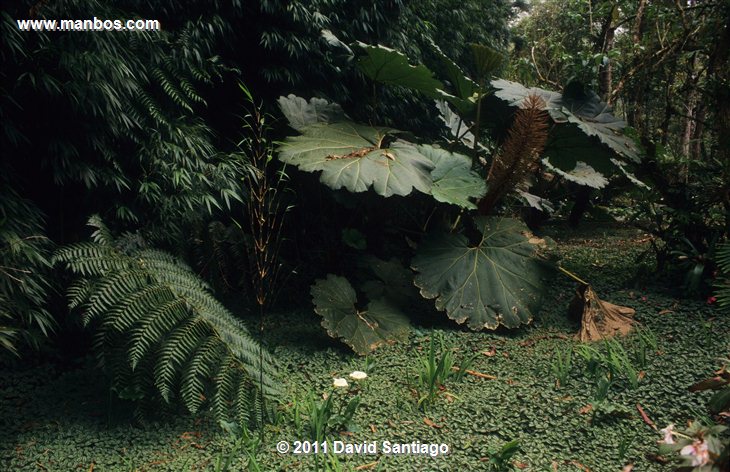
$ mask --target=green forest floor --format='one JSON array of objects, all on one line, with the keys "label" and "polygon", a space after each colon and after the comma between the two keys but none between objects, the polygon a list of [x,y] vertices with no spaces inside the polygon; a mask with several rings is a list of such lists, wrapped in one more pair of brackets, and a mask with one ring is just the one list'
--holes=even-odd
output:
[{"label": "green forest floor", "polygon": [[[571,339],[579,327],[565,316],[575,283],[564,277],[553,282],[540,314],[530,327],[513,331],[471,332],[439,319],[430,326],[417,326],[407,342],[379,349],[370,359],[375,364],[360,391],[363,400],[355,415],[356,432],[332,437],[348,442],[374,441],[444,443],[451,449],[447,456],[337,456],[341,470],[484,470],[491,451],[516,438],[522,449],[513,459],[518,471],[617,471],[631,462],[637,471],[668,470],[656,457],[659,434],[647,423],[647,419],[660,428],[674,422],[680,427],[693,418],[704,419],[708,393],[689,393],[687,387],[712,373],[719,365],[717,358],[727,354],[730,317],[723,317],[705,302],[675,298],[681,291],[662,288],[657,282],[631,287],[638,254],[647,248],[647,238],[632,230],[587,228],[581,231],[554,229],[548,232],[558,241],[564,266],[591,282],[601,298],[636,309],[636,319],[658,337],[658,349],[650,353],[643,377],[636,390],[620,379],[607,396],[616,411],[595,416],[585,408],[592,400],[595,388],[580,357],[575,355],[567,384],[558,389],[551,369],[557,353],[578,345]],[[0,370],[0,470],[125,470],[212,470],[216,460],[229,454],[235,441],[207,419],[179,416],[139,423],[110,396],[105,378],[89,358],[70,368],[50,363]],[[315,470],[314,457],[276,453],[276,442],[308,439],[305,431],[296,431],[293,413],[311,391],[320,396],[332,390],[332,379],[365,368],[365,361],[327,337],[304,299],[299,313],[268,317],[267,337],[282,365],[290,393],[276,425],[268,426],[256,458],[261,470]],[[477,354],[472,370],[496,379],[468,375],[460,382],[450,382],[426,412],[419,410],[414,389],[419,370],[417,353],[427,350],[432,332],[442,332],[447,343],[454,347],[457,360]],[[245,470],[246,455],[239,451],[230,470]],[[630,339],[623,341],[629,353],[634,353]],[[352,393],[337,392],[344,399]],[[643,419],[637,405],[647,414]]]}]

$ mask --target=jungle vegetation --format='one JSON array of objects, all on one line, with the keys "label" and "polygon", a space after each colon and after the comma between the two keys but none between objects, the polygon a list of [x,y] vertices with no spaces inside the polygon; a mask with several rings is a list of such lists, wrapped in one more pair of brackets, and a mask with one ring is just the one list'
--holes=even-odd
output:
[{"label": "jungle vegetation", "polygon": [[[635,309],[607,302],[592,274],[574,270],[554,228],[597,228],[601,224],[641,232],[644,249],[633,255],[626,284],[658,284],[681,300],[708,305],[715,316],[727,320],[730,299],[730,5],[725,1],[503,0],[231,1],[62,0],[2,2],[0,90],[0,360],[10,370],[45,361],[65,364],[94,355],[109,382],[109,393],[134,405],[142,421],[156,411],[208,416],[225,431],[247,439],[248,468],[256,463],[249,430],[264,431],[292,413],[289,359],[280,354],[272,323],[313,326],[348,356],[373,356],[396,345],[401,350],[426,326],[488,336],[519,332],[535,324],[559,284],[577,316],[578,345],[562,352],[550,368],[560,387],[569,382],[572,359],[582,357],[597,392],[591,403],[592,421],[626,415],[607,399],[611,389],[636,390],[658,341],[634,319]],[[726,422],[730,376],[714,365],[695,366],[694,391],[714,390],[703,424],[693,423],[661,454],[699,470],[721,470],[728,462]],[[474,374],[473,357],[451,358],[448,345],[433,333],[420,357],[414,409],[425,412],[439,402],[444,386]],[[105,32],[20,31],[17,19],[158,18],[161,31]],[[361,398],[358,390],[336,415],[332,399],[305,401],[315,441],[351,427]],[[492,470],[509,470],[520,450],[516,442],[489,451]],[[638,368],[614,335],[636,348]],[[711,451],[702,465],[699,444]],[[338,469],[332,459],[315,467]]]}]

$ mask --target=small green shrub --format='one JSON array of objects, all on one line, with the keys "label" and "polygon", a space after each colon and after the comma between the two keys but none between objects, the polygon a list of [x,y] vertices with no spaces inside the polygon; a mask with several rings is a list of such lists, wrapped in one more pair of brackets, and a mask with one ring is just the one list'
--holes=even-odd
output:
[{"label": "small green shrub", "polygon": [[649,354],[656,351],[658,348],[658,341],[655,334],[651,329],[642,327],[635,327],[634,341],[635,357],[637,364],[640,368],[644,368],[648,366],[649,360]]},{"label": "small green shrub", "polygon": [[640,379],[639,373],[631,361],[629,354],[621,343],[613,337],[602,342],[598,348],[584,344],[580,346],[577,352],[585,360],[585,371],[596,381],[597,385],[601,383],[605,376],[612,384],[621,379],[625,379],[631,389],[637,389]]},{"label": "small green shrub", "polygon": [[519,444],[519,440],[513,440],[506,443],[499,448],[495,449],[489,451],[488,471],[493,472],[506,472],[515,469],[511,462],[513,456],[518,453],[521,449]]},{"label": "small green shrub", "polygon": [[568,347],[565,351],[556,350],[554,354],[554,359],[555,359],[551,365],[551,372],[556,379],[556,383],[559,388],[566,385],[572,368],[572,357],[573,351],[572,347]]},{"label": "small green shrub", "polygon": [[[434,402],[439,391],[446,381],[453,373],[452,369],[455,363],[452,351],[444,343],[443,335],[437,336],[433,333],[430,338],[428,351],[425,356],[419,356],[419,363],[420,369],[418,379],[418,406],[424,408]],[[438,336],[438,349],[436,339]]]},{"label": "small green shrub", "polygon": [[318,400],[317,396],[314,392],[310,392],[306,401],[307,428],[310,440],[317,442],[325,441],[330,431],[343,429],[352,431],[356,429],[353,419],[361,400],[360,396],[343,397],[336,389],[327,394],[323,400]]}]

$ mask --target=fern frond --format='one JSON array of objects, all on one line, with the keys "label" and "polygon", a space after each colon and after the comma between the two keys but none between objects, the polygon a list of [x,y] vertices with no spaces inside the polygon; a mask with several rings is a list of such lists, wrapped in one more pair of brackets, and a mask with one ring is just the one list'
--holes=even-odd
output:
[{"label": "fern frond", "polygon": [[192,318],[187,320],[173,330],[164,346],[162,346],[156,361],[154,374],[156,387],[166,401],[170,399],[176,378],[182,366],[190,355],[196,348],[201,340],[210,334],[210,330],[204,321],[198,318]]},{"label": "fern frond", "polygon": [[221,360],[223,351],[220,339],[214,336],[210,336],[195,352],[185,369],[182,381],[181,390],[182,398],[185,405],[190,412],[196,413],[205,399],[205,387],[208,376],[216,362]]},{"label": "fern frond", "polygon": [[89,298],[93,289],[93,281],[86,279],[78,279],[72,283],[67,290],[67,294],[69,301],[68,305],[69,309],[73,309],[79,307],[83,302]]},{"label": "fern frond", "polygon": [[215,392],[212,399],[212,407],[216,417],[223,417],[230,408],[232,401],[232,396],[235,390],[238,379],[236,375],[235,360],[231,355],[227,355],[222,361],[219,366],[219,371],[215,378]]},{"label": "fern frond", "polygon": [[714,294],[717,300],[718,306],[725,311],[730,311],[730,242],[725,242],[717,247],[715,256],[715,260],[719,270],[719,274],[714,285],[715,290]]},{"label": "fern frond", "polygon": [[130,332],[129,362],[133,370],[143,357],[150,352],[152,346],[157,344],[176,326],[187,317],[186,305],[184,300],[177,298],[159,306],[154,310],[145,315],[135,326]]},{"label": "fern frond", "polygon": [[98,214],[94,214],[88,219],[87,225],[96,229],[92,234],[92,241],[100,245],[106,246],[110,246],[114,243],[114,239],[111,233]]},{"label": "fern frond", "polygon": [[730,276],[730,242],[726,242],[717,246],[715,258],[717,265],[721,272],[725,275]]},{"label": "fern frond", "polygon": [[86,243],[80,243],[73,246],[61,248],[55,252],[53,259],[56,262],[65,263],[66,268],[79,275],[86,277],[90,277],[103,276],[104,274],[125,269],[128,263],[128,260],[116,257],[117,252],[112,248],[88,242]]},{"label": "fern frond", "polygon": [[[211,295],[208,285],[200,279],[182,262],[162,251],[146,249],[118,249],[110,233],[99,229],[95,234],[96,242],[75,244],[61,249],[53,256],[81,278],[69,288],[69,305],[83,308],[85,322],[97,320],[98,330],[94,337],[94,344],[100,353],[100,358],[112,374],[115,388],[130,398],[149,394],[148,389],[166,401],[170,401],[176,391],[188,410],[194,413],[209,404],[218,420],[228,421],[230,412],[241,419],[260,391],[267,399],[276,399],[279,394],[278,377],[273,360],[249,334],[245,326]],[[97,219],[95,227],[104,228]]]}]

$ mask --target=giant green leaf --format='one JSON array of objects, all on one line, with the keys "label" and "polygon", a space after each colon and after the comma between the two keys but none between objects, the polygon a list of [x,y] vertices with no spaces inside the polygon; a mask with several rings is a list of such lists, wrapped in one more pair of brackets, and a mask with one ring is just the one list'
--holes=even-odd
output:
[{"label": "giant green leaf", "polygon": [[476,98],[479,87],[474,81],[465,74],[461,68],[446,55],[443,52],[434,42],[431,45],[435,54],[440,60],[443,66],[446,79],[450,82],[453,89],[453,94],[449,94],[442,90],[437,92],[446,100],[457,108],[461,114],[466,114],[472,111],[476,104]]},{"label": "giant green leaf", "polygon": [[471,150],[474,146],[475,136],[469,130],[472,125],[460,116],[452,111],[445,100],[435,100],[435,106],[439,112],[439,116],[442,121],[449,130],[451,135],[465,146]]},{"label": "giant green leaf", "polygon": [[491,85],[496,89],[494,96],[506,102],[511,106],[520,107],[525,98],[530,95],[537,95],[544,101],[545,105],[544,109],[548,112],[555,121],[566,121],[564,115],[558,111],[562,108],[562,95],[558,92],[551,91],[535,87],[528,88],[519,83],[502,79],[491,80]]},{"label": "giant green leaf", "polygon": [[543,162],[549,170],[555,172],[567,180],[583,185],[598,189],[604,188],[609,183],[602,173],[596,171],[589,165],[581,161],[577,162],[575,167],[572,171],[566,172],[558,168],[551,165],[548,159],[544,159]]},{"label": "giant green leaf", "polygon": [[383,298],[401,308],[409,306],[414,297],[418,297],[416,288],[413,284],[413,275],[410,269],[404,266],[396,257],[386,261],[371,255],[365,255],[358,260],[359,273],[372,273],[375,279],[365,281],[360,287],[370,300]]},{"label": "giant green leaf", "polygon": [[433,76],[433,72],[423,65],[412,66],[405,55],[397,51],[381,45],[374,46],[359,42],[352,45],[360,55],[357,59],[357,64],[365,75],[376,82],[407,87],[421,92],[432,98],[436,97],[439,89],[443,89],[443,84]]},{"label": "giant green leaf", "polygon": [[[435,43],[431,43],[432,48],[444,67],[446,76],[451,83],[456,97],[466,100],[470,99],[478,90],[478,85],[464,73],[462,69],[438,47]],[[472,108],[475,103],[471,101]]]},{"label": "giant green leaf", "polygon": [[308,101],[303,98],[291,94],[286,97],[280,96],[277,102],[282,112],[287,119],[291,127],[298,131],[302,131],[306,126],[317,123],[330,123],[346,119],[346,116],[339,104],[330,102],[321,98],[313,97]]},{"label": "giant green leaf", "polygon": [[373,127],[348,122],[328,123],[318,123],[302,128],[302,135],[287,138],[279,148],[279,159],[286,163],[296,165],[300,170],[308,172],[323,171],[319,181],[331,188],[336,189],[345,188],[352,192],[362,192],[371,187],[380,195],[387,197],[394,195],[408,195],[415,189],[424,193],[430,193],[432,181],[430,173],[434,166],[428,158],[420,154],[417,147],[401,140],[396,140],[388,146],[386,137],[398,131],[389,128]]},{"label": "giant green leaf", "polygon": [[622,133],[625,123],[612,114],[612,109],[595,94],[584,91],[581,85],[574,83],[569,84],[564,94],[534,87],[528,88],[518,83],[500,79],[492,81],[492,85],[496,90],[493,96],[506,102],[511,106],[519,107],[528,95],[535,94],[542,98],[545,104],[545,109],[557,125],[552,130],[545,153],[550,158],[551,164],[566,172],[573,171],[578,161],[582,161],[600,172],[610,172],[618,170],[609,160],[616,155],[631,161],[638,161],[638,152],[632,139]]},{"label": "giant green leaf", "polygon": [[421,145],[417,147],[421,154],[429,158],[435,166],[431,173],[433,180],[431,191],[433,197],[438,201],[453,204],[469,209],[476,209],[476,204],[471,200],[477,200],[485,195],[487,190],[485,179],[471,169],[471,159],[461,154],[450,152],[427,145]]},{"label": "giant green leaf", "polygon": [[585,133],[590,136],[594,136],[621,156],[634,162],[640,162],[637,148],[633,140],[621,131],[627,126],[624,121],[613,115],[612,107],[601,101],[599,96],[591,91],[584,90],[583,85],[577,82],[571,82],[564,91],[562,98],[563,106],[562,110],[568,122],[574,123]]},{"label": "giant green leaf", "polygon": [[587,135],[575,124],[566,122],[555,126],[551,129],[543,155],[548,159],[550,164],[564,172],[568,173],[573,171],[578,167],[578,163],[582,162],[588,165],[596,171],[605,175],[615,174],[618,170],[613,159],[617,156],[607,147],[602,145],[598,139]]},{"label": "giant green leaf", "polygon": [[507,58],[502,54],[496,50],[486,45],[473,43],[469,45],[472,50],[477,80],[482,84],[497,73],[504,65],[507,61]]},{"label": "giant green leaf", "polygon": [[368,304],[367,309],[363,311],[358,310],[356,306],[356,295],[355,291],[348,281],[343,277],[328,274],[326,278],[317,280],[311,289],[315,312],[322,316],[322,325],[331,337],[340,338],[351,347],[357,353],[361,355],[367,354],[386,342],[402,338],[407,335],[409,328],[408,319],[396,308],[383,298],[372,301]]},{"label": "giant green leaf", "polygon": [[418,272],[414,282],[420,289],[421,295],[429,299],[435,298],[437,310],[445,310],[450,318],[461,324],[466,322],[471,329],[496,329],[500,324],[512,328],[531,321],[538,305],[543,286],[541,282],[544,265],[538,256],[544,245],[543,240],[533,237],[523,223],[516,219],[493,217],[477,217],[475,223],[479,238],[473,243],[463,234],[436,233],[429,236],[421,245],[412,263],[412,268]]}]

